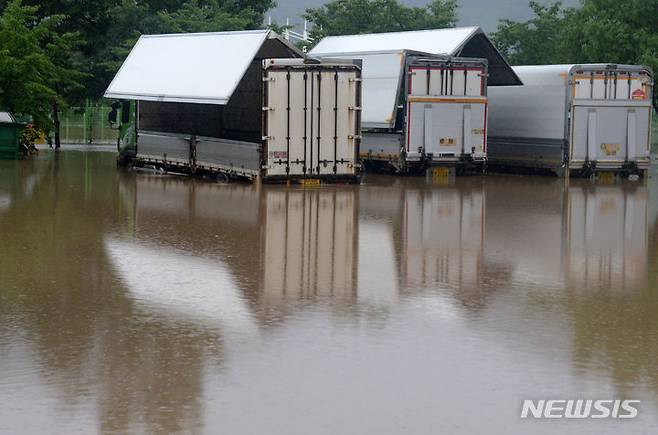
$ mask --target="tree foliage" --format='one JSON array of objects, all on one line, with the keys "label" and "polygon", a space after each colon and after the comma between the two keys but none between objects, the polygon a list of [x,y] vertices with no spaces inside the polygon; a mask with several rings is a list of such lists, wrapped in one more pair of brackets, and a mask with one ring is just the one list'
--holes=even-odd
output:
[{"label": "tree foliage", "polygon": [[84,78],[83,74],[70,67],[74,62],[77,35],[62,31],[63,16],[59,15],[52,15],[46,18],[39,18],[37,6],[23,6],[20,0],[12,0],[5,7],[0,18],[0,107],[22,115],[30,115],[37,126],[48,129],[51,123],[49,116],[51,105],[55,102],[62,104],[67,96],[81,88],[79,81]]},{"label": "tree foliage", "polygon": [[641,64],[648,65],[658,72],[658,0],[629,0],[622,2],[615,0],[582,0],[580,8],[563,8],[560,2],[547,6],[542,6],[534,2],[530,4],[535,16],[527,22],[515,22],[503,19],[493,37],[498,47],[508,58],[512,64],[588,63],[592,62]]},{"label": "tree foliage", "polygon": [[95,95],[101,94],[141,34],[227,31],[260,28],[264,12],[274,4],[271,0],[237,1],[211,0],[189,0],[185,1],[163,0],[139,3],[132,0],[123,0],[108,11],[114,25],[107,30],[102,41],[97,44],[97,51],[94,57],[99,71],[96,75],[98,84],[92,88]]},{"label": "tree foliage", "polygon": [[567,36],[569,29],[569,23],[573,16],[575,9],[563,9],[560,2],[545,7],[535,2],[530,2],[530,7],[534,13],[534,17],[527,22],[516,22],[508,20],[501,20],[497,32],[494,33],[493,37],[498,48],[508,59],[512,64],[551,64],[568,62],[569,42]]},{"label": "tree foliage", "polygon": [[[77,0],[22,0],[25,5],[39,6],[35,13],[37,18],[43,20],[53,16],[59,16],[63,28],[78,35],[79,44],[77,48],[78,59],[81,63],[75,67],[87,75],[84,81],[84,93],[71,96],[76,99],[88,97],[100,97],[111,80],[121,62],[140,34],[169,33],[252,29],[261,27],[264,13],[275,5],[273,0]],[[9,2],[0,0],[0,10]]]},{"label": "tree foliage", "polygon": [[437,28],[454,27],[457,21],[457,0],[432,0],[424,7],[412,7],[404,6],[396,0],[333,0],[318,8],[307,10],[304,17],[315,26],[310,35],[316,40],[328,35],[337,35],[419,30]]}]

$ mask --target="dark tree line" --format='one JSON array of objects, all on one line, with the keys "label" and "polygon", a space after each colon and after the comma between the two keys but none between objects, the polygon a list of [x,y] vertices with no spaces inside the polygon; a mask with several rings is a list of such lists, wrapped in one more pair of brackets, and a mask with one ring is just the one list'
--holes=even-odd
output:
[{"label": "dark tree line", "polygon": [[513,64],[538,64],[599,62],[641,64],[648,65],[658,72],[658,0],[582,0],[579,8],[565,8],[560,1],[546,7],[534,2],[530,3],[535,16],[527,22],[514,22],[503,19],[493,37],[497,45]]},{"label": "dark tree line", "polygon": [[48,131],[57,126],[58,112],[69,104],[79,103],[86,98],[100,98],[131,47],[141,34],[236,30],[258,28],[262,26],[264,13],[275,4],[272,0],[0,0],[0,109],[31,116],[36,126]]}]

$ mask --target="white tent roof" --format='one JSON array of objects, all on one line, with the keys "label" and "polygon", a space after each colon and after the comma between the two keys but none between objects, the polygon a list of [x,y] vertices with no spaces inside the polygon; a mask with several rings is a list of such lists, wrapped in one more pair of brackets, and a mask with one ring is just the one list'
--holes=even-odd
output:
[{"label": "white tent roof", "polygon": [[436,54],[456,55],[469,39],[477,33],[483,32],[478,27],[455,28],[413,31],[339,36],[331,36],[323,38],[310,52],[310,56],[325,56],[333,54],[389,50],[412,50]]},{"label": "white tent roof", "polygon": [[267,38],[275,38],[279,36],[269,30],[182,34],[148,35],[141,36],[105,93],[106,98],[133,99],[155,101],[205,103],[210,104],[226,104],[261,47]]},{"label": "white tent roof", "polygon": [[470,57],[487,59],[489,66],[489,86],[522,84],[513,70],[479,27],[456,28],[386,33],[337,36],[325,37],[309,52],[309,56],[320,58],[345,58],[360,59],[362,63],[363,91],[363,107],[362,118],[363,126],[367,128],[388,128],[394,125],[398,93],[401,92],[405,52],[419,52],[433,55]]},{"label": "white tent roof", "polygon": [[384,51],[346,54],[331,56],[330,59],[361,59],[363,85],[362,86],[362,115],[361,120],[364,127],[371,128],[389,128],[395,121],[396,103],[401,86],[402,75],[405,59],[405,50]]},{"label": "white tent roof", "polygon": [[463,27],[442,29],[387,33],[332,36],[324,38],[311,51],[308,55],[320,58],[359,54],[378,51],[405,50],[448,56],[487,59],[489,67],[489,86],[523,85],[509,64],[489,39],[480,27]]}]

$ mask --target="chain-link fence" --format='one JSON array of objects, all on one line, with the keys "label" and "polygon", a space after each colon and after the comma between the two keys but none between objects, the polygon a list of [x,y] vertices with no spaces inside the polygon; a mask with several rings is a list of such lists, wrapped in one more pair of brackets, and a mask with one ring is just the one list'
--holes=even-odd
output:
[{"label": "chain-link fence", "polygon": [[60,115],[60,135],[62,143],[91,144],[116,144],[117,138],[117,131],[110,128],[108,120],[108,115],[111,110],[109,106],[98,104],[88,104],[84,107],[71,107],[64,111]]}]

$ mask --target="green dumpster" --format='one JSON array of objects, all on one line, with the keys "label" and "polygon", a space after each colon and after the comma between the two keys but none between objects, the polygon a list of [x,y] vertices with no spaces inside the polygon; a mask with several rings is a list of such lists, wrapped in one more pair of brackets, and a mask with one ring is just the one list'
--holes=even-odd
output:
[{"label": "green dumpster", "polygon": [[24,125],[17,122],[13,116],[8,112],[4,112],[0,111],[0,159],[15,159],[19,157],[20,138]]}]

